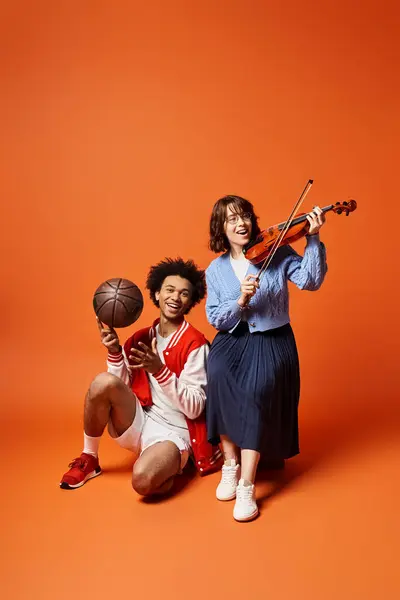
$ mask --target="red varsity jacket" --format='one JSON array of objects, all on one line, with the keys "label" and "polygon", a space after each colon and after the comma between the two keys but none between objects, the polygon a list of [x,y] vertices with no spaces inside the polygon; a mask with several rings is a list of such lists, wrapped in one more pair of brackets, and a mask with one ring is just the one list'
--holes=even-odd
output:
[{"label": "red varsity jacket", "polygon": [[[187,359],[191,352],[208,343],[204,335],[184,320],[182,324],[173,335],[168,345],[163,352],[165,364],[163,368],[154,376],[162,388],[174,373],[178,379],[184,367]],[[206,475],[219,469],[223,461],[220,447],[208,444],[205,415],[205,410],[197,419],[186,419],[189,432],[195,465],[200,475]],[[134,333],[124,344],[123,354],[115,355],[110,355],[108,360],[115,368],[121,361],[127,361],[132,347],[140,349],[137,343],[142,342],[150,347],[159,319],[157,319],[151,327],[144,328]],[[130,385],[142,406],[151,406],[152,402],[151,391],[148,376],[145,370],[139,369],[130,373]]]}]

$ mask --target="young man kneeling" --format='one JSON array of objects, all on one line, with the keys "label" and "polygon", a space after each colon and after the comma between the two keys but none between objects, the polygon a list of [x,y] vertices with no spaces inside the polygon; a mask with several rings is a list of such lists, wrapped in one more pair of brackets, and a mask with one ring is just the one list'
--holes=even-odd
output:
[{"label": "young man kneeling", "polygon": [[99,441],[107,424],[110,435],[123,447],[132,451],[135,457],[131,484],[137,493],[144,496],[169,492],[172,487],[175,476],[181,473],[191,455],[199,472],[203,475],[218,469],[221,463],[221,453],[218,447],[209,445],[207,438],[204,411],[206,400],[206,363],[209,347],[204,335],[184,320],[191,308],[203,299],[206,291],[204,271],[198,269],[192,261],[166,259],[150,269],[146,284],[153,302],[159,309],[159,318],[150,326],[136,332],[121,348],[117,333],[98,322],[101,340],[108,351],[107,372],[99,374],[90,385],[84,404],[84,446],[82,454],[70,464],[60,483],[61,489],[75,489],[102,473],[98,457]]}]

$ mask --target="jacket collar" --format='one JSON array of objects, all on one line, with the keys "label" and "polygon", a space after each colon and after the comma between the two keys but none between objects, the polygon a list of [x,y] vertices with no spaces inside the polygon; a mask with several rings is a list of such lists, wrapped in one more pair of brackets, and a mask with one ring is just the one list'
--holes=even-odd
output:
[{"label": "jacket collar", "polygon": [[[179,328],[173,333],[166,349],[165,350],[171,349],[176,346],[179,342],[184,333],[186,332],[190,325],[185,319],[183,321]],[[157,318],[154,322],[150,329],[150,341],[156,334],[156,326],[160,323],[160,318]]]}]

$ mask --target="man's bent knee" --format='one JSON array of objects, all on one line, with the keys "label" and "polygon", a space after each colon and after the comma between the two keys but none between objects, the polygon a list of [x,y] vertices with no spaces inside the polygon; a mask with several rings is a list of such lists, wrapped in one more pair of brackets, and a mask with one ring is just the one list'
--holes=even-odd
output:
[{"label": "man's bent knee", "polygon": [[97,375],[92,382],[89,389],[90,395],[92,398],[103,394],[116,389],[120,388],[124,384],[119,378],[112,374],[107,372],[104,372]]},{"label": "man's bent knee", "polygon": [[181,458],[180,452],[174,443],[168,441],[164,441],[156,444],[145,450],[134,466],[132,476],[132,487],[139,495],[148,496],[159,492],[160,486],[162,487],[166,481],[178,474],[180,468]]},{"label": "man's bent knee", "polygon": [[139,470],[135,471],[134,469],[132,476],[132,486],[135,492],[142,496],[148,496],[154,493],[155,491],[153,480],[153,477],[144,471]]}]

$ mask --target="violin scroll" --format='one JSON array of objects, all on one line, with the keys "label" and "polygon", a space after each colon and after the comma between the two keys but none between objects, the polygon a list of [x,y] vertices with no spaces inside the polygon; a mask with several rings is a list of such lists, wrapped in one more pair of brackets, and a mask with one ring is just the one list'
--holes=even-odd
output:
[{"label": "violin scroll", "polygon": [[339,215],[343,213],[344,212],[349,217],[349,213],[355,211],[357,207],[357,203],[355,200],[351,199],[352,200],[346,201],[342,202],[344,203],[338,202],[332,206],[332,211]]}]

